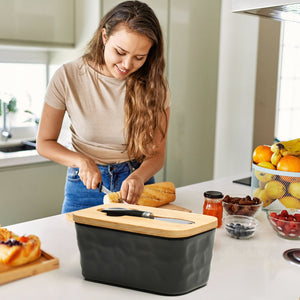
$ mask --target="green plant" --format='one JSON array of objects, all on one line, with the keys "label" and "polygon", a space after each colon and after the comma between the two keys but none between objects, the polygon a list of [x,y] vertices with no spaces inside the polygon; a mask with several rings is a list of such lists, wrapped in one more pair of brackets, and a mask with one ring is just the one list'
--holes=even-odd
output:
[{"label": "green plant", "polygon": [[[9,112],[13,113],[17,112],[17,101],[15,97],[12,97],[9,101],[7,105],[7,110],[8,114]],[[4,100],[0,99],[0,116],[2,115],[2,111],[3,101]]]},{"label": "green plant", "polygon": [[35,121],[33,122],[37,125],[39,125],[40,120],[36,115],[36,114],[31,111],[27,110],[23,111],[31,115],[31,118],[30,118],[24,122],[28,122]]},{"label": "green plant", "polygon": [[15,97],[12,97],[10,101],[9,101],[7,106],[8,112],[10,112],[15,113],[17,110],[17,101]]}]

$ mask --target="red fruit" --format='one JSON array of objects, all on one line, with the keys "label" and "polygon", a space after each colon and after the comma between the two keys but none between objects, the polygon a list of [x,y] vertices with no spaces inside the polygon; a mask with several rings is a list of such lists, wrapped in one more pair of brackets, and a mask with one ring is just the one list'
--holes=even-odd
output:
[{"label": "red fruit", "polygon": [[296,222],[292,221],[290,222],[286,225],[284,229],[284,233],[287,235],[295,234],[296,235],[298,231],[298,224]]},{"label": "red fruit", "polygon": [[[274,219],[278,219],[278,215],[274,212],[271,212],[270,214],[270,218],[271,217]],[[299,215],[300,217],[300,214]]]},{"label": "red fruit", "polygon": [[282,210],[280,214],[280,216],[288,217],[287,216],[289,215],[287,211],[288,210]]},{"label": "red fruit", "polygon": [[282,228],[282,230],[284,226],[286,221],[284,216],[280,216],[277,221],[276,223],[278,227]]},{"label": "red fruit", "polygon": [[295,213],[294,216],[297,222],[300,222],[300,213]]}]

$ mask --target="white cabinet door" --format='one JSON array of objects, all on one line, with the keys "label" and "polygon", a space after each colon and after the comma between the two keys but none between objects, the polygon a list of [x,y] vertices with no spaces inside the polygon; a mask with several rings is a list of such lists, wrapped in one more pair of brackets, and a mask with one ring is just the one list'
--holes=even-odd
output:
[{"label": "white cabinet door", "polygon": [[20,45],[40,44],[68,46],[74,46],[74,0],[8,0],[0,0],[0,44],[22,44]]}]

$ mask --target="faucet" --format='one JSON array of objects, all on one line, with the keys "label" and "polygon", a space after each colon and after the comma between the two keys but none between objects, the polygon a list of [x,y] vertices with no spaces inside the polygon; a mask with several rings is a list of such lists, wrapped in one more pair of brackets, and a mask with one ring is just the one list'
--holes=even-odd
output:
[{"label": "faucet", "polygon": [[3,127],[1,131],[1,139],[5,141],[9,140],[8,139],[12,137],[12,135],[8,128],[7,127],[6,123],[7,111],[7,103],[3,102]]}]

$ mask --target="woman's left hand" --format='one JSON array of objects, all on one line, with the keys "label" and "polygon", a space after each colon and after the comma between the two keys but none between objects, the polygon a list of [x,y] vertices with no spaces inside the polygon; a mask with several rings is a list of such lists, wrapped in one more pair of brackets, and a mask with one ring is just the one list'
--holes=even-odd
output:
[{"label": "woman's left hand", "polygon": [[137,176],[136,174],[132,173],[128,178],[123,181],[121,188],[121,194],[122,200],[129,204],[136,204],[142,193],[144,188],[144,182],[141,177]]}]

